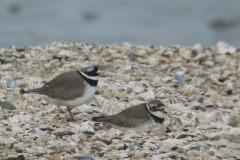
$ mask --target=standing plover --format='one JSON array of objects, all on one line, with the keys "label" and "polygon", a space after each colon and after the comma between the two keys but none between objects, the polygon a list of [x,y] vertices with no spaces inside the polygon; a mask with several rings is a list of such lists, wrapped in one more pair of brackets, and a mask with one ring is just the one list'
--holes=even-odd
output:
[{"label": "standing plover", "polygon": [[77,106],[79,106],[89,101],[94,95],[97,89],[98,78],[103,76],[99,71],[98,67],[94,66],[89,66],[91,67],[87,67],[80,70],[76,70],[63,73],[57,76],[49,82],[43,85],[43,87],[34,89],[26,90],[28,91],[22,90],[20,92],[21,94],[28,93],[35,93],[37,94],[48,102],[53,104],[67,106],[67,110],[70,116],[72,121],[74,120],[73,116],[71,112],[71,109]]}]

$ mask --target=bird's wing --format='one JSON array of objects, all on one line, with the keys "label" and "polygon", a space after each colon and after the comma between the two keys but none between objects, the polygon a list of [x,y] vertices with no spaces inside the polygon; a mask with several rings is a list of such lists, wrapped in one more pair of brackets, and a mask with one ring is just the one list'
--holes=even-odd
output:
[{"label": "bird's wing", "polygon": [[29,90],[29,92],[31,92],[39,94],[46,95],[52,98],[67,100],[72,100],[82,96],[82,95],[84,91],[84,81],[83,79],[78,72],[79,71],[69,71],[71,72],[66,72],[61,74],[57,76],[49,82],[44,85],[43,87],[35,89]]},{"label": "bird's wing", "polygon": [[[132,128],[149,120],[150,119],[149,114],[145,107],[145,104],[141,104],[139,105],[130,107],[115,115],[98,117],[94,117],[93,120],[100,122],[108,123],[111,124],[119,126],[124,127]],[[138,109],[142,111],[140,113],[138,110]]]}]

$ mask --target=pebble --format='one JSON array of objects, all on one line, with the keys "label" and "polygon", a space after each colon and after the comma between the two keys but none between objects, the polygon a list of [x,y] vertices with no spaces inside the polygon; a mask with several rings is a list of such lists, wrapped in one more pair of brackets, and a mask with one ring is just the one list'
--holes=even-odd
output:
[{"label": "pebble", "polygon": [[61,156],[57,154],[53,154],[52,156],[53,160],[61,160]]},{"label": "pebble", "polygon": [[20,155],[16,157],[9,157],[4,160],[25,160],[25,159],[24,155]]},{"label": "pebble", "polygon": [[12,87],[16,87],[16,80],[14,79],[12,79],[7,82],[7,87],[14,88]]},{"label": "pebble", "polygon": [[15,126],[14,126],[10,129],[12,129],[12,132],[18,132],[16,133],[20,132],[24,132],[24,131],[21,127]]},{"label": "pebble", "polygon": [[175,78],[182,87],[186,82],[183,76],[178,74],[175,74],[174,76],[174,80]]},{"label": "pebble", "polygon": [[8,102],[0,102],[0,107],[1,105],[2,109],[13,110],[17,108],[12,104],[13,103]]},{"label": "pebble", "polygon": [[63,128],[58,128],[54,130],[53,134],[59,136],[71,135],[76,134],[74,132],[67,130],[66,130]]},{"label": "pebble", "polygon": [[49,126],[45,127],[40,127],[39,129],[43,131],[54,131],[55,129],[51,127],[47,127]]},{"label": "pebble", "polygon": [[79,159],[83,160],[87,160],[85,159],[90,160],[98,160],[94,157],[90,156],[77,156],[75,157],[74,158],[81,160]]},{"label": "pebble", "polygon": [[24,51],[26,50],[26,46],[15,46],[15,50],[19,52]]}]

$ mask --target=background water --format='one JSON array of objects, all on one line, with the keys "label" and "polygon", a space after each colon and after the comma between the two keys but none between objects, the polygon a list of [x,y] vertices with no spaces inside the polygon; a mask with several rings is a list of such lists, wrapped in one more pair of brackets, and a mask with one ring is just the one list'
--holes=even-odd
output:
[{"label": "background water", "polygon": [[185,45],[192,45],[199,43],[205,46],[214,46],[220,40],[224,41],[236,47],[240,46],[240,0],[198,0],[183,0],[179,1],[169,0],[121,0],[117,1],[111,0],[87,0],[83,1],[79,0],[33,0],[9,0],[0,2],[0,47],[8,47],[12,45],[38,45],[49,44],[54,41],[81,42],[86,42],[90,44],[120,44],[124,42],[140,45],[145,45],[150,44],[155,46],[176,44]]}]

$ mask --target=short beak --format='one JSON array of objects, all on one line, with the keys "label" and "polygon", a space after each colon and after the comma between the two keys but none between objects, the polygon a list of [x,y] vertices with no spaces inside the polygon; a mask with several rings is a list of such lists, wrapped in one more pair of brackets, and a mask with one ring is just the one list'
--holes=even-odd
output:
[{"label": "short beak", "polygon": [[100,73],[99,76],[102,77],[106,77],[106,76]]},{"label": "short beak", "polygon": [[162,110],[161,111],[161,112],[167,114],[167,113],[164,109]]}]

